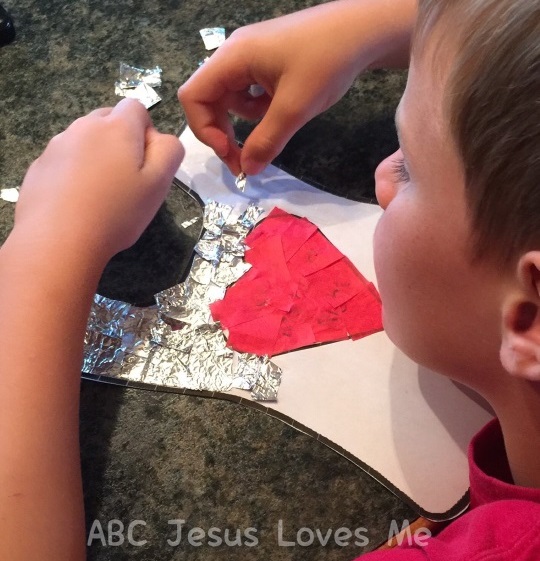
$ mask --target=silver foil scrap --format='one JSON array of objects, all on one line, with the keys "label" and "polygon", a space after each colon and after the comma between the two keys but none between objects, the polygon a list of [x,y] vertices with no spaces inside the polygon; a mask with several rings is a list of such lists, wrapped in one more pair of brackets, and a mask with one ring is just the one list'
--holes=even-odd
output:
[{"label": "silver foil scrap", "polygon": [[119,96],[137,99],[148,109],[160,101],[162,99],[153,88],[161,86],[162,82],[161,76],[162,70],[159,66],[149,69],[143,69],[131,66],[122,62],[119,69],[119,78],[115,83],[115,94]]},{"label": "silver foil scrap", "polygon": [[213,50],[219,48],[225,41],[226,31],[225,33],[225,28],[219,27],[215,27],[213,28],[205,28],[200,30],[199,32],[203,40],[206,50]]},{"label": "silver foil scrap", "polygon": [[133,89],[129,89],[121,90],[120,94],[116,88],[115,91],[118,95],[123,97],[135,99],[139,101],[144,105],[146,109],[149,109],[158,103],[161,99],[161,98],[154,89],[146,84],[141,84]]},{"label": "silver foil scrap", "polygon": [[235,181],[235,185],[239,191],[244,192],[247,184],[247,178],[246,173],[242,172],[236,177]]},{"label": "silver foil scrap", "polygon": [[225,392],[234,388],[251,391],[252,399],[263,401],[276,400],[281,376],[281,370],[267,358],[229,350],[221,325],[212,321],[209,304],[223,298],[227,287],[238,280],[251,266],[242,259],[245,247],[244,239],[263,211],[252,203],[238,219],[231,219],[232,207],[209,201],[205,208],[204,222],[206,239],[200,241],[188,276],[184,282],[155,295],[156,307],[142,308],[96,295],[89,319],[85,342],[83,372],[152,384],[188,389]]},{"label": "silver foil scrap", "polygon": [[249,229],[252,229],[259,219],[262,213],[264,212],[263,209],[257,206],[253,203],[250,203],[245,211],[241,215],[238,220],[240,224],[241,224]]},{"label": "silver foil scrap", "polygon": [[134,88],[143,83],[152,87],[158,87],[162,85],[162,77],[161,79],[162,69],[158,66],[148,69],[136,68],[121,61],[119,69],[119,78],[117,85],[124,88]]},{"label": "silver foil scrap", "polygon": [[221,236],[222,229],[226,222],[232,211],[232,206],[210,200],[206,204],[204,209],[203,226],[206,231],[206,234],[212,234],[215,236]]},{"label": "silver foil scrap", "polygon": [[1,199],[8,202],[15,203],[18,201],[19,195],[19,188],[6,188],[4,189],[0,189],[0,199]]}]

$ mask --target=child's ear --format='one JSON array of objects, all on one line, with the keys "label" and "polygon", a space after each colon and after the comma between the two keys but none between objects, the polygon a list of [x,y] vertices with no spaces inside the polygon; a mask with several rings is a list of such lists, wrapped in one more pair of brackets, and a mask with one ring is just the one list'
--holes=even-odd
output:
[{"label": "child's ear", "polygon": [[503,367],[512,375],[531,381],[540,381],[540,252],[531,251],[525,254],[519,261],[516,271],[519,284],[519,290],[508,297],[504,305],[502,317],[503,322],[502,331],[502,342],[500,352],[500,356]]}]

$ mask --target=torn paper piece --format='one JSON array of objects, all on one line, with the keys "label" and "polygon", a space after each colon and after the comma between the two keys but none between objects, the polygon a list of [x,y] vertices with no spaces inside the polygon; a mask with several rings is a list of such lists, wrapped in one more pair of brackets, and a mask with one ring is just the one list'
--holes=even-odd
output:
[{"label": "torn paper piece", "polygon": [[212,317],[228,331],[228,345],[238,351],[271,356],[316,344],[343,340],[348,338],[357,339],[382,330],[381,303],[375,287],[367,281],[348,259],[308,220],[291,215],[279,209],[274,209],[244,240],[249,246],[244,259],[252,268],[234,284],[228,288],[224,299],[211,304]]}]

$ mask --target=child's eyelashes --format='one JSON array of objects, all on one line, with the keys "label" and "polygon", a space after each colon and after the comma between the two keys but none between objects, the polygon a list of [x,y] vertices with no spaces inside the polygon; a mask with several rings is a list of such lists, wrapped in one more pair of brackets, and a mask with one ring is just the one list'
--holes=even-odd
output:
[{"label": "child's eyelashes", "polygon": [[397,157],[393,162],[393,171],[396,183],[406,183],[410,181],[410,176],[406,166],[405,161],[403,157]]}]

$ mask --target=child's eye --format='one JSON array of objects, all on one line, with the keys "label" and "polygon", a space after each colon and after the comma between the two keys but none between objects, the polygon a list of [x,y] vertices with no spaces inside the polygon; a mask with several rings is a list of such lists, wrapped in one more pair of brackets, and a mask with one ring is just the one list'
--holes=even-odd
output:
[{"label": "child's eye", "polygon": [[393,165],[393,170],[396,182],[399,183],[406,183],[410,181],[410,176],[406,166],[404,158],[399,157],[394,160]]}]

